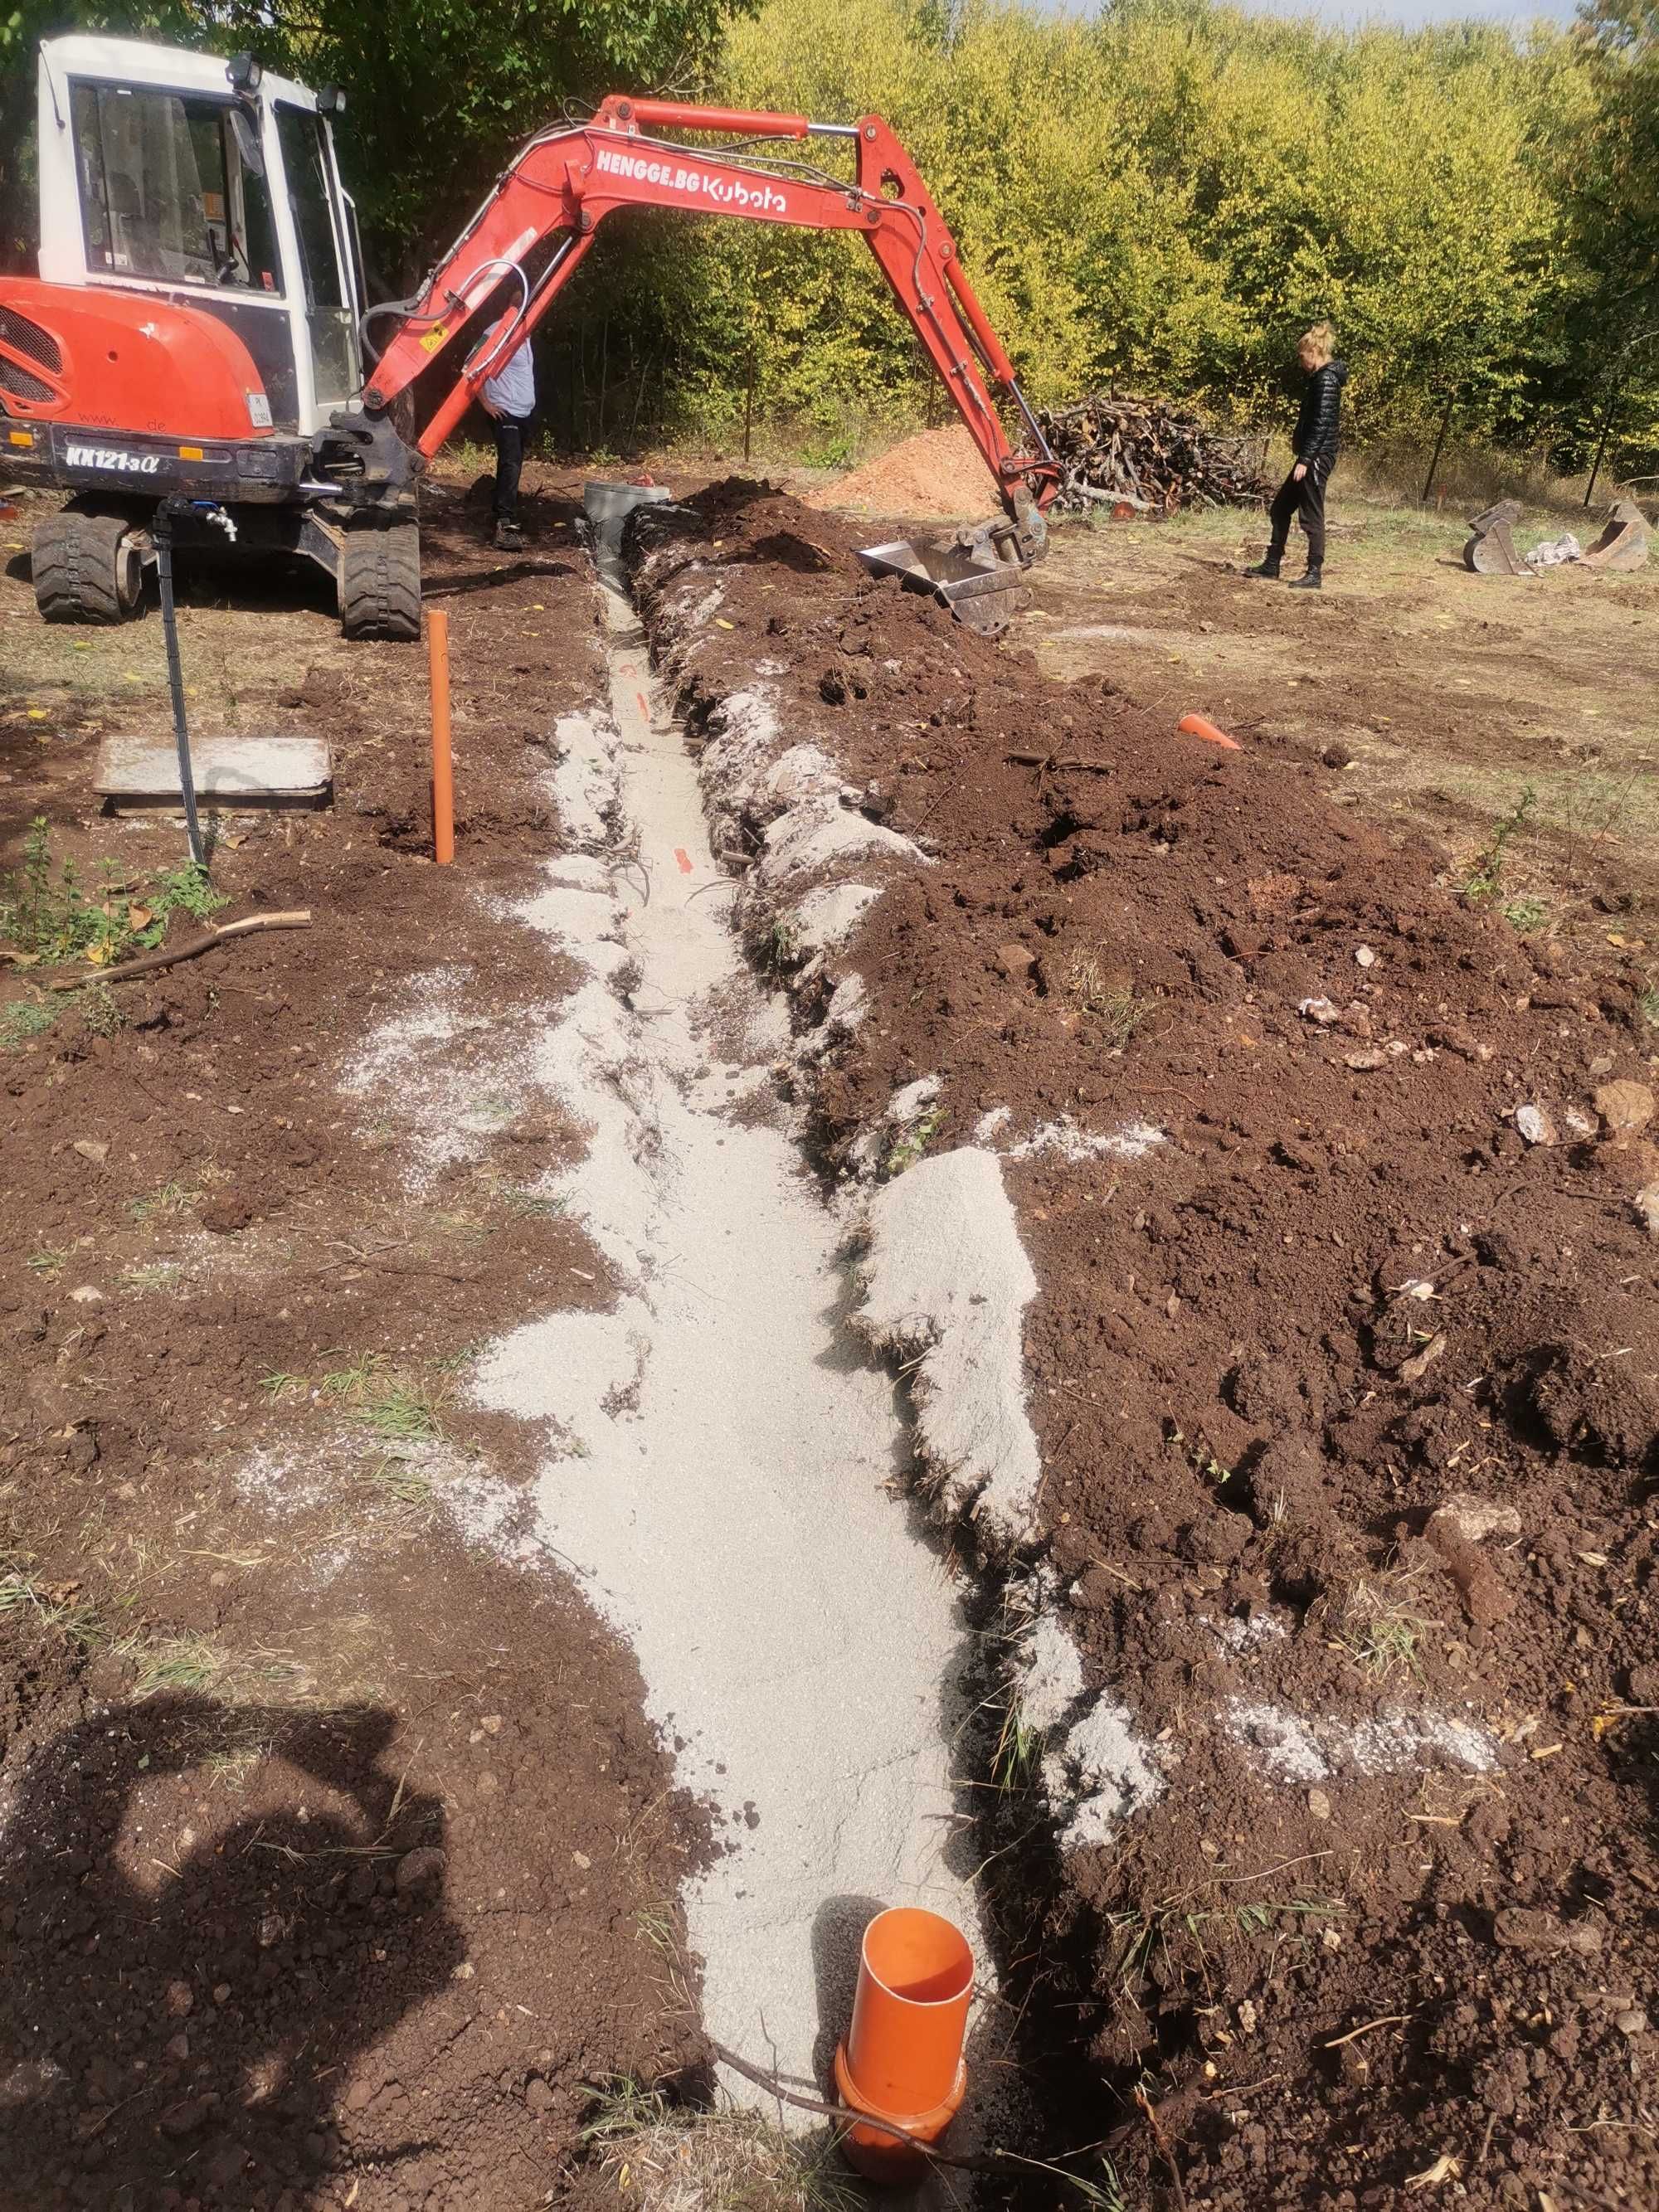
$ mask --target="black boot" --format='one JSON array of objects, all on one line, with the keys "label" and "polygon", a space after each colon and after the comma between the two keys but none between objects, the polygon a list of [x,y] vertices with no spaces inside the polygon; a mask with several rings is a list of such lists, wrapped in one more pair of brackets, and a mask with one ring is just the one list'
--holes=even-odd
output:
[{"label": "black boot", "polygon": [[1275,580],[1279,579],[1282,554],[1270,550],[1261,562],[1248,568],[1244,573],[1249,576]]},{"label": "black boot", "polygon": [[1322,568],[1310,567],[1302,576],[1291,582],[1287,588],[1316,591],[1322,590]]}]

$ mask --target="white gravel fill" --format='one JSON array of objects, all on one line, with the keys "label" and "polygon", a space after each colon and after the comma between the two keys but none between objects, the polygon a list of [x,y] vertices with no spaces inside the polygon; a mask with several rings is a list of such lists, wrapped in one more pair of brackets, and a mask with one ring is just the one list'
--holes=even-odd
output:
[{"label": "white gravel fill", "polygon": [[999,1548],[1016,1545],[1030,1534],[1042,1468],[1026,1409],[1021,1318],[1037,1286],[994,1154],[965,1146],[917,1163],[872,1196],[867,1209],[868,1251],[861,1270],[864,1296],[853,1323],[876,1346],[915,1364],[910,1383],[916,1408],[916,1448],[937,1480],[948,1510],[973,1512],[987,1540]]},{"label": "white gravel fill", "polygon": [[1233,1698],[1223,1708],[1224,1726],[1255,1771],[1274,1780],[1312,1784],[1345,1774],[1369,1777],[1449,1762],[1476,1772],[1491,1772],[1500,1761],[1496,1740],[1477,1723],[1428,1709],[1397,1709],[1358,1723],[1304,1716],[1270,1701]]}]

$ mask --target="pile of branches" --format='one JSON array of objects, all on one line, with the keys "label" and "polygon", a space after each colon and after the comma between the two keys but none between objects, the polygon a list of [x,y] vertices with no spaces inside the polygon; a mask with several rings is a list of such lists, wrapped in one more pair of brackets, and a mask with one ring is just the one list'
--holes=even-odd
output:
[{"label": "pile of branches", "polygon": [[1085,512],[1096,507],[1125,507],[1135,512],[1164,514],[1185,505],[1251,504],[1270,495],[1273,488],[1263,475],[1264,441],[1218,436],[1167,400],[1099,392],[1069,407],[1042,413],[1038,419],[1065,475],[1055,505],[1060,511]]}]

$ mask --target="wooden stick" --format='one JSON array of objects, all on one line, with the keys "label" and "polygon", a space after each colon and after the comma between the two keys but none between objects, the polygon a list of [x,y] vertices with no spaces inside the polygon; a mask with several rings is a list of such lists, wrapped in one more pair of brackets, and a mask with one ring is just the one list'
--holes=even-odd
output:
[{"label": "wooden stick", "polygon": [[1033,751],[1019,750],[1006,753],[1005,759],[1011,764],[1026,765],[1059,771],[1085,771],[1112,774],[1115,763],[1073,758],[1061,758]]},{"label": "wooden stick", "polygon": [[205,934],[174,947],[164,947],[101,971],[55,980],[50,988],[60,991],[76,990],[93,982],[110,982],[149,973],[200,955],[223,940],[267,930],[309,927],[313,919],[310,908],[261,914],[218,927],[210,927]]}]

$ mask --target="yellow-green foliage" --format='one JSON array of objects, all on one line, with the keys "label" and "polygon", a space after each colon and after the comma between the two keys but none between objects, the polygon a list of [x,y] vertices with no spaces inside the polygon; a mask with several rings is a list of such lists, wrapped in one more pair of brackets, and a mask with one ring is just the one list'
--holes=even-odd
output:
[{"label": "yellow-green foliage", "polygon": [[[1559,167],[1567,125],[1593,106],[1588,49],[1543,27],[1525,44],[1482,27],[1350,33],[1238,13],[1200,0],[1120,0],[1088,19],[981,0],[946,14],[929,0],[769,0],[729,30],[714,95],[839,121],[879,112],[907,143],[961,244],[967,270],[1038,402],[1109,379],[1197,393],[1221,412],[1252,416],[1283,401],[1294,337],[1316,317],[1333,319],[1352,367],[1351,422],[1370,436],[1425,438],[1455,396],[1460,435],[1513,435],[1535,415],[1549,333],[1583,289]],[[755,412],[833,428],[850,415],[917,412],[929,384],[916,346],[867,255],[851,240],[691,218],[635,245],[611,280],[659,329],[682,420],[726,430],[741,413],[751,377]]]}]

